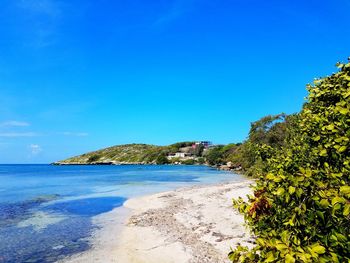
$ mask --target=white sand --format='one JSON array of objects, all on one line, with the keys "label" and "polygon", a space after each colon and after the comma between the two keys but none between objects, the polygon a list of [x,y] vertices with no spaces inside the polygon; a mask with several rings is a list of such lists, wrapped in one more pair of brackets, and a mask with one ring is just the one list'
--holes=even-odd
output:
[{"label": "white sand", "polygon": [[[252,247],[254,241],[245,227],[243,216],[232,208],[232,198],[244,197],[252,191],[248,186],[254,182],[248,180],[241,182],[237,182],[208,186],[197,186],[128,200],[125,204],[123,209],[118,208],[96,219],[96,223],[103,227],[92,238],[92,249],[69,259],[64,262],[100,262],[106,263],[110,262],[127,263],[185,263],[189,262],[202,263],[229,262],[227,255],[231,247],[235,247],[238,243]],[[126,214],[132,215],[126,220]]]}]

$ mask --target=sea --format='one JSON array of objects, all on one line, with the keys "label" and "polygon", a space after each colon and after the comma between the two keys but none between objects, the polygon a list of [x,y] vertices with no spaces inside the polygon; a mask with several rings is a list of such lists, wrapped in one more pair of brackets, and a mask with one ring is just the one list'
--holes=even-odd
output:
[{"label": "sea", "polygon": [[66,166],[36,165],[0,165],[0,263],[17,262],[55,262],[64,258],[90,249],[91,245],[90,239],[93,232],[98,226],[93,222],[95,217],[122,206],[127,199],[189,186],[243,180],[242,176],[229,172],[220,171],[206,166],[156,165],[123,165],[119,166],[109,165],[72,165]]}]

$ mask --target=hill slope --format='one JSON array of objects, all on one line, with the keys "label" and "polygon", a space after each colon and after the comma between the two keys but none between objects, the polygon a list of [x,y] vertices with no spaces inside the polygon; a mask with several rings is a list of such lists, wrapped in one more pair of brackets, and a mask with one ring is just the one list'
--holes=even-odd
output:
[{"label": "hill slope", "polygon": [[60,161],[53,163],[58,165],[71,164],[149,164],[163,163],[164,159],[167,154],[179,151],[180,148],[192,145],[193,142],[182,142],[166,146],[160,146],[144,144],[132,144],[120,145],[114,146],[73,157]]}]

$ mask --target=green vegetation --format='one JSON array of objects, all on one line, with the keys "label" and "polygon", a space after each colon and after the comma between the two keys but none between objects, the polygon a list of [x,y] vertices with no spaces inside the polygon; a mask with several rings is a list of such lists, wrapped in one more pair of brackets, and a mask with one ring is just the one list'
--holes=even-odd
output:
[{"label": "green vegetation", "polygon": [[278,115],[271,115],[264,117],[257,121],[252,123],[251,126],[248,138],[245,142],[236,144],[221,145],[211,148],[205,155],[208,164],[213,166],[222,165],[231,162],[233,167],[240,168],[245,175],[252,176],[256,176],[259,171],[264,170],[267,155],[266,157],[261,151],[268,146],[271,151],[278,151],[284,147],[287,139],[291,136],[292,126],[293,128],[299,115],[292,115],[280,114]]},{"label": "green vegetation", "polygon": [[179,151],[180,148],[189,147],[190,147],[196,142],[192,141],[189,141],[191,142],[180,142],[173,144],[172,144],[168,146],[167,147],[169,151],[169,152],[173,152],[174,153],[178,151]]},{"label": "green vegetation", "polygon": [[88,163],[93,163],[98,161],[101,157],[101,156],[97,154],[92,154],[94,155],[89,156],[87,160]]},{"label": "green vegetation", "polygon": [[160,155],[164,154],[164,147],[151,145],[141,144],[128,144],[126,145],[115,146],[92,152],[88,153],[61,161],[58,163],[65,164],[90,164],[98,162],[99,163],[107,163],[111,162],[124,163],[133,163],[152,162],[156,160]]},{"label": "green vegetation", "polygon": [[[142,144],[134,144],[120,145],[107,148],[77,156],[58,162],[56,164],[108,164],[110,163],[133,164],[137,163],[142,164],[164,164],[173,163],[192,164],[203,163],[202,158],[197,161],[197,157],[201,157],[203,150],[202,146],[198,147],[192,148],[193,142],[180,142],[167,146],[161,146]],[[181,151],[185,151],[193,155],[193,160],[182,161],[178,157],[171,160],[168,160],[167,155]]]},{"label": "green vegetation", "polygon": [[166,155],[167,154],[159,154],[161,155],[157,155],[159,156],[157,157],[155,162],[157,163],[155,164],[161,165],[170,163]]},{"label": "green vegetation", "polygon": [[196,164],[196,161],[193,159],[190,159],[182,161],[182,164],[187,165],[192,165]]},{"label": "green vegetation", "polygon": [[196,146],[193,150],[192,152],[194,156],[202,156],[205,149],[204,145],[200,144],[198,145],[196,145]]},{"label": "green vegetation", "polygon": [[217,146],[213,148],[206,154],[206,159],[209,165],[217,165],[222,164],[223,160],[223,155],[221,151],[221,150],[223,146]]},{"label": "green vegetation", "polygon": [[253,169],[253,174],[259,176],[254,191],[254,196],[249,196],[249,201],[245,203],[242,199],[234,200],[234,204],[244,215],[247,222],[256,236],[256,245],[252,250],[239,246],[229,254],[230,259],[235,262],[350,262],[350,138],[350,64],[339,64],[340,71],[328,77],[316,80],[314,85],[308,85],[308,100],[299,114],[291,116],[280,115],[267,117],[253,124],[247,141],[240,148],[236,149],[239,154],[231,157],[242,162],[244,156],[248,170]]},{"label": "green vegetation", "polygon": [[206,161],[204,157],[200,157],[198,158],[197,159],[197,163],[200,164],[205,164]]}]

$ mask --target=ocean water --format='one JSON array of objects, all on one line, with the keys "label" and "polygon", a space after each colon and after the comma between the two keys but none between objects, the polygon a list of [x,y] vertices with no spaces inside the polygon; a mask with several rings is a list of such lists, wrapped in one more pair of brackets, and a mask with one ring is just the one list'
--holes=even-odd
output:
[{"label": "ocean water", "polygon": [[203,166],[144,166],[140,165],[120,166],[63,166],[41,165],[0,165],[0,263],[9,262],[54,262],[70,255],[89,249],[88,238],[96,227],[93,223],[93,217],[102,214],[122,205],[129,198],[175,189],[179,187],[236,180],[243,180],[241,176]]}]

